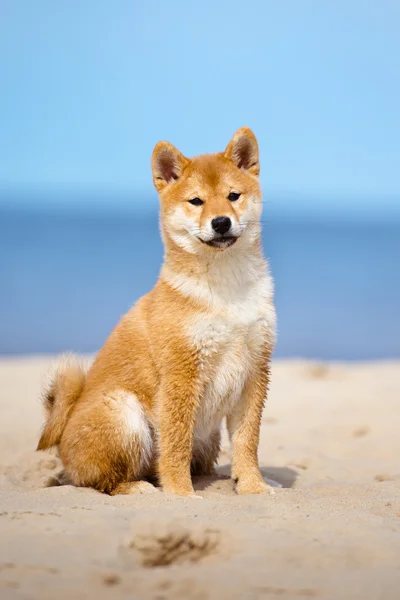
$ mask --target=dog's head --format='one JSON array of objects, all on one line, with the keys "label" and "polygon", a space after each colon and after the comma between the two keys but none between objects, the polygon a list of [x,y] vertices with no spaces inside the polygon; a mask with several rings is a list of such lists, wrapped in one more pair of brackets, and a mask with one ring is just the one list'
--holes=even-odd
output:
[{"label": "dog's head", "polygon": [[244,127],[237,131],[228,145],[225,152],[198,156],[191,159],[185,157],[170,142],[159,142],[154,149],[152,159],[153,180],[161,200],[161,220],[164,238],[191,254],[220,251],[235,245],[253,244],[260,234],[261,193],[259,182],[259,152],[256,138],[250,128]]}]

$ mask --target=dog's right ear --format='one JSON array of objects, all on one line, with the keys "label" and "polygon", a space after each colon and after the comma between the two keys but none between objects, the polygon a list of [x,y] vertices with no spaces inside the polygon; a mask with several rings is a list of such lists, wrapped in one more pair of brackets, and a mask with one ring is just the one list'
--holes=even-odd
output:
[{"label": "dog's right ear", "polygon": [[152,156],[152,162],[153,182],[158,192],[162,191],[167,185],[179,179],[184,169],[190,161],[180,153],[173,145],[168,142],[160,141],[154,148]]}]

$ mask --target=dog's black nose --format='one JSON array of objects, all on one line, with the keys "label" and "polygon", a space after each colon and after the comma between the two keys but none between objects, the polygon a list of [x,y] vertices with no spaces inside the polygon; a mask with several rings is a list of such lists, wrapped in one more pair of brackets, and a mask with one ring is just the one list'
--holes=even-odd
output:
[{"label": "dog's black nose", "polygon": [[222,235],[228,232],[231,227],[231,221],[229,217],[215,217],[211,222],[212,227],[214,231]]}]

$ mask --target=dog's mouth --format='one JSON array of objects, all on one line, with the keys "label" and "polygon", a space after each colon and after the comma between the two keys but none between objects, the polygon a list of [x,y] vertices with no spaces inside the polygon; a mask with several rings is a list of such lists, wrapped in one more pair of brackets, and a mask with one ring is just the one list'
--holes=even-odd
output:
[{"label": "dog's mouth", "polygon": [[231,246],[237,241],[238,237],[234,236],[220,236],[214,238],[210,240],[204,240],[200,238],[198,238],[201,242],[208,245],[209,246],[220,249],[224,249],[229,247]]}]

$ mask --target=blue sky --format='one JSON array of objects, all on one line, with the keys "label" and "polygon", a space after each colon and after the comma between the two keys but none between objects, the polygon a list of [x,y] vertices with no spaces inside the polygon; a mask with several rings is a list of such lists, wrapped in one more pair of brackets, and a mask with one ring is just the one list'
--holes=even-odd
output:
[{"label": "blue sky", "polygon": [[188,155],[223,149],[236,128],[245,125],[252,127],[260,140],[263,188],[267,193],[290,192],[317,202],[351,204],[361,208],[369,203],[379,208],[380,203],[396,206],[400,197],[400,4],[395,0],[368,2],[364,0],[333,1],[205,0],[198,2],[169,1],[39,0],[2,0],[0,7],[0,68],[1,86],[0,191],[9,189],[26,191],[67,190],[127,192],[140,201],[140,193],[151,190],[150,155],[158,139],[168,139]]}]

